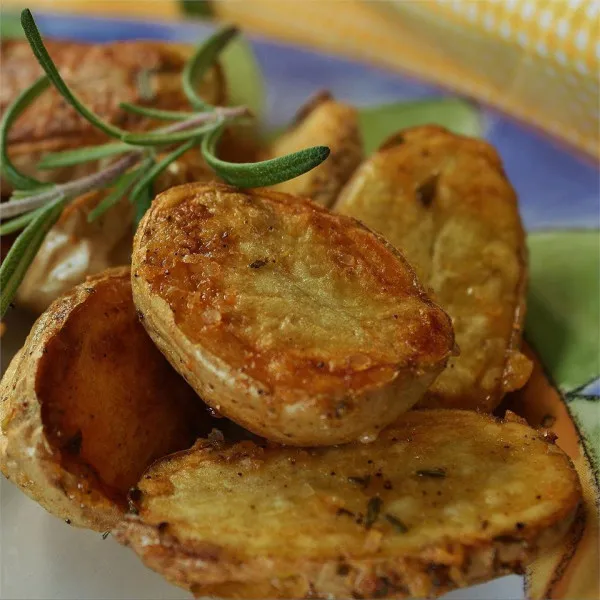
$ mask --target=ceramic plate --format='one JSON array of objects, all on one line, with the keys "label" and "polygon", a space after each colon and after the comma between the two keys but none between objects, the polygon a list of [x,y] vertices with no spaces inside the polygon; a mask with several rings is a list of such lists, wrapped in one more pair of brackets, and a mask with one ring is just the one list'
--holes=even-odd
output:
[{"label": "ceramic plate", "polygon": [[[529,235],[531,275],[527,336],[556,385],[550,387],[561,403],[565,401],[575,422],[597,419],[598,372],[598,280],[600,253],[598,230],[599,174],[593,163],[575,155],[562,146],[492,110],[453,97],[447,91],[370,66],[256,38],[251,42],[265,80],[264,119],[273,129],[287,123],[304,100],[315,91],[326,88],[340,99],[365,108],[360,117],[370,147],[391,131],[407,125],[435,121],[462,133],[484,137],[500,151],[507,174],[520,196],[521,213]],[[189,598],[187,593],[166,583],[160,576],[145,568],[131,551],[95,533],[74,529],[52,517],[4,479],[1,483],[0,594],[3,599],[164,599]],[[208,33],[208,26],[194,23],[154,23],[44,14],[35,16],[45,36],[93,42],[132,39],[151,39],[196,42]],[[524,598],[524,578],[513,576],[450,594],[446,598],[505,600]],[[15,310],[8,318],[8,333],[2,340],[2,362],[4,367],[22,343],[31,323],[31,318]],[[589,434],[592,441],[600,439],[597,430]]]}]

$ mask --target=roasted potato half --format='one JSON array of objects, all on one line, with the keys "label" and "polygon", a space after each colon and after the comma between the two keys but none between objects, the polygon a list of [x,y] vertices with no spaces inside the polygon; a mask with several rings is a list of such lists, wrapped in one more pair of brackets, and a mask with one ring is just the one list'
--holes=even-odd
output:
[{"label": "roasted potato half", "polygon": [[[189,109],[189,104],[181,88],[181,71],[193,49],[187,46],[145,41],[121,42],[97,45],[55,41],[46,43],[49,52],[69,86],[83,101],[106,121],[128,130],[143,130],[160,125],[157,121],[128,113],[119,107],[120,102],[128,102],[160,108],[176,110]],[[11,129],[9,139],[9,155],[16,165],[26,173],[33,174],[36,163],[47,152],[76,148],[106,142],[106,136],[81,117],[53,89],[46,92],[22,114]],[[1,41],[2,67],[0,74],[0,113],[4,112],[20,93],[41,75],[42,71],[27,42],[19,40]],[[226,85],[221,69],[217,66],[210,70],[200,88],[201,95],[211,104],[223,104],[226,99]],[[36,173],[36,177],[50,181],[66,181],[97,170],[97,163],[91,163]],[[2,195],[10,194],[10,185],[2,181]]]},{"label": "roasted potato half", "polygon": [[6,476],[51,513],[75,525],[103,531],[114,526],[123,513],[127,492],[150,463],[165,454],[191,446],[198,435],[205,434],[210,420],[198,398],[158,351],[139,323],[132,300],[129,268],[109,270],[90,279],[53,304],[36,322],[24,346],[14,358],[0,384],[0,467]]},{"label": "roasted potato half", "polygon": [[363,159],[363,149],[357,110],[353,107],[336,100],[328,93],[324,92],[315,96],[300,110],[290,130],[278,137],[266,151],[264,158],[279,157],[314,145],[327,145],[331,151],[329,158],[316,168],[301,176],[281,183],[270,188],[277,191],[289,193],[309,198],[326,207],[330,207],[347,181]]},{"label": "roasted potato half", "polygon": [[[134,207],[126,197],[93,222],[88,222],[88,215],[111,190],[106,189],[81,196],[66,207],[57,223],[51,228],[29,268],[20,286],[15,300],[16,304],[40,314],[54,301],[90,276],[103,271],[108,268],[130,264],[134,229]],[[188,152],[160,175],[154,185],[157,193],[176,185],[193,181],[210,181],[216,177],[204,162],[198,150]]]},{"label": "roasted potato half", "polygon": [[311,450],[261,445],[250,442],[213,444],[200,440],[193,449],[161,459],[145,473],[133,495],[137,515],[129,515],[116,529],[117,540],[134,548],[146,565],[198,596],[237,598],[425,598],[512,572],[520,573],[537,551],[554,543],[569,529],[580,500],[580,485],[570,460],[544,432],[535,431],[518,420],[501,421],[471,411],[451,410],[410,411],[371,444],[355,444]]},{"label": "roasted potato half", "polygon": [[448,316],[428,299],[410,266],[392,246],[353,219],[333,214],[308,200],[266,190],[241,191],[220,183],[181,185],[158,196],[138,227],[134,243],[132,266],[134,300],[149,334],[163,353],[209,405],[252,432],[275,441],[295,445],[329,445],[372,435],[413,405],[442,370],[455,342]]},{"label": "roasted potato half", "polygon": [[525,310],[527,263],[524,235],[515,194],[503,170],[501,161],[494,149],[485,142],[456,135],[436,126],[426,126],[407,130],[388,140],[376,154],[362,164],[342,192],[335,206],[337,212],[355,217],[381,234],[402,252],[413,266],[424,285],[429,286],[434,298],[451,316],[461,354],[450,359],[448,366],[432,386],[419,406],[463,408],[492,412],[506,392],[522,387],[530,375],[532,365],[520,352],[521,334]]}]

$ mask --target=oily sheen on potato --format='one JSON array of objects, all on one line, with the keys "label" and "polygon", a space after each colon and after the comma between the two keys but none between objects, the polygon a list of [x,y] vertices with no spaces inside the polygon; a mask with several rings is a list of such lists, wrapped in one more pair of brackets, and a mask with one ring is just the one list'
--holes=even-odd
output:
[{"label": "oily sheen on potato", "polygon": [[408,263],[393,247],[352,218],[332,214],[309,200],[265,190],[241,191],[219,183],[181,185],[158,196],[140,224],[133,244],[132,283],[134,299],[146,329],[166,357],[210,406],[249,430],[271,440],[294,445],[328,445],[372,436],[413,405],[440,372],[453,348],[453,333],[448,316],[429,300]]},{"label": "oily sheen on potato", "polygon": [[425,598],[512,572],[520,573],[538,552],[559,540],[572,523],[581,495],[577,475],[567,456],[545,435],[516,420],[501,421],[471,411],[449,410],[409,411],[370,444],[355,443],[337,447],[302,449],[246,442],[236,443],[199,441],[193,449],[161,459],[144,474],[133,496],[136,511],[117,527],[117,540],[133,548],[149,567],[163,574],[168,580],[192,591],[197,597],[248,598]]},{"label": "oily sheen on potato", "polygon": [[419,406],[464,408],[492,412],[506,392],[522,387],[531,372],[530,362],[520,352],[521,334],[525,311],[527,268],[525,241],[515,193],[503,170],[501,161],[494,149],[485,142],[456,135],[436,126],[425,126],[404,131],[388,140],[379,151],[361,165],[341,193],[334,208],[338,212],[355,217],[382,235],[402,252],[413,266],[424,285],[430,288],[434,298],[451,315],[460,355],[451,358],[447,368],[434,383]]},{"label": "oily sheen on potato", "polygon": [[0,466],[5,476],[50,512],[74,525],[105,531],[115,525],[125,509],[127,492],[147,466],[164,454],[190,447],[198,435],[205,434],[210,420],[193,391],[171,367],[154,345],[138,321],[132,299],[129,267],[107,271],[88,280],[54,303],[36,322],[24,346],[14,358],[0,384]]}]

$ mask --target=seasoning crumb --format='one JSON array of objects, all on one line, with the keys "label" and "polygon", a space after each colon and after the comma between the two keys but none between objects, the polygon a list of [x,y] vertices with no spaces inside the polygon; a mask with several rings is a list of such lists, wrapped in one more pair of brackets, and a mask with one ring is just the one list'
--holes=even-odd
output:
[{"label": "seasoning crumb", "polygon": [[352,476],[348,477],[348,481],[354,484],[359,485],[364,488],[368,487],[371,480],[371,477],[372,476],[368,475],[363,477],[357,476]]},{"label": "seasoning crumb", "polygon": [[102,539],[104,540],[110,535],[110,531],[107,531],[102,534]]},{"label": "seasoning crumb", "polygon": [[431,469],[425,469],[416,471],[416,475],[419,477],[442,478],[446,478],[446,470],[443,468],[433,468]]},{"label": "seasoning crumb", "polygon": [[257,259],[250,264],[249,267],[253,269],[258,269],[264,266],[268,263],[268,259]]}]

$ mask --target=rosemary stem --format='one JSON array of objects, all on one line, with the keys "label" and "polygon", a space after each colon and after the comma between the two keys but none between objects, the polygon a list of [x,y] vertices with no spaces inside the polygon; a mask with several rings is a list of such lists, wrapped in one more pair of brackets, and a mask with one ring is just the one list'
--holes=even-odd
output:
[{"label": "rosemary stem", "polygon": [[227,119],[244,116],[251,116],[251,111],[245,106],[238,106],[236,107],[217,107],[212,111],[203,112],[189,119],[175,123],[157,130],[161,133],[172,133],[185,130],[210,121],[221,119]]},{"label": "rosemary stem", "polygon": [[23,200],[11,201],[0,205],[0,219],[10,218],[38,208],[43,205],[60,197],[74,197],[79,196],[89,191],[105,186],[137,163],[143,155],[144,151],[138,150],[127,154],[101,171],[72,181],[68,183],[59,185],[47,191],[29,197]]}]

